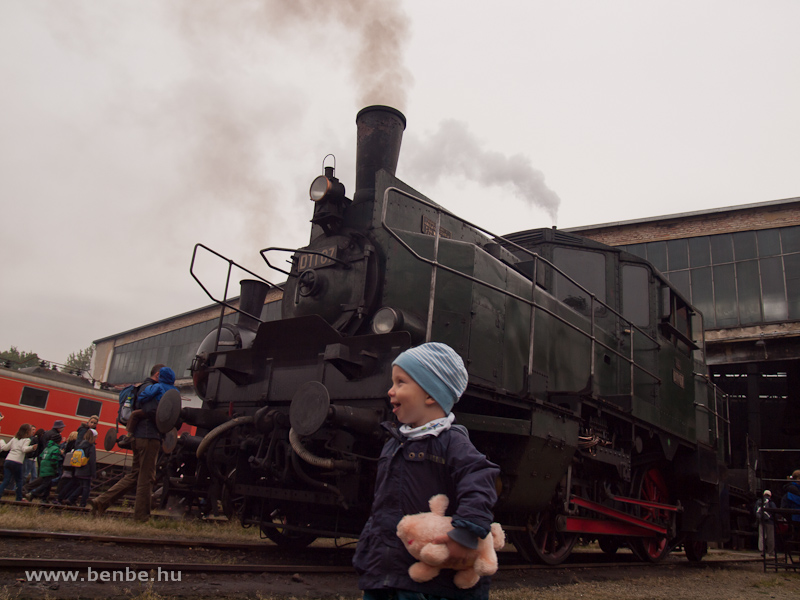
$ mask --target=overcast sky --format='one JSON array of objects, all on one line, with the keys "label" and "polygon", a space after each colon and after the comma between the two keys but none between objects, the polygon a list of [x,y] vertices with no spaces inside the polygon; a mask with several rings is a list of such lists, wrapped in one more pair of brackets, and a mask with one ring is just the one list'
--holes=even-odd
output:
[{"label": "overcast sky", "polygon": [[[276,281],[257,255],[266,246],[299,247],[307,243],[312,209],[307,190],[329,152],[336,156],[337,175],[353,194],[356,111],[369,104],[389,104],[403,111],[408,120],[397,175],[448,209],[499,234],[554,225],[565,228],[800,196],[800,2],[794,0],[473,2],[468,0],[116,0],[1,0],[0,11],[0,350],[13,345],[58,363],[98,339],[211,303],[188,273],[193,246],[198,241]],[[204,260],[203,277],[214,277],[220,265]]]}]

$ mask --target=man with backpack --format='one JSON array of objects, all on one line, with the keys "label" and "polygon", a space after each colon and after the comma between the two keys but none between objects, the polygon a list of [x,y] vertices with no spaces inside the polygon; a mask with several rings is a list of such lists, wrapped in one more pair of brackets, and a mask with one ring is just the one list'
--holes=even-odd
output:
[{"label": "man with backpack", "polygon": [[174,386],[175,374],[171,369],[159,363],[151,369],[150,377],[141,384],[136,392],[135,409],[143,411],[143,415],[132,432],[133,463],[131,471],[110,489],[95,499],[88,502],[94,516],[99,516],[118,498],[135,486],[136,490],[136,498],[134,508],[134,519],[138,521],[148,521],[150,516],[151,499],[156,463],[161,443],[161,435],[155,424],[155,415],[159,400],[168,389],[178,389]]}]

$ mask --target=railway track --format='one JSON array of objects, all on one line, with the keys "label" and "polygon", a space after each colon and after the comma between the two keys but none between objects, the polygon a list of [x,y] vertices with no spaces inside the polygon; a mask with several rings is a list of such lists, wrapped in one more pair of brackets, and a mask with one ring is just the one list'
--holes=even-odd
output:
[{"label": "railway track", "polygon": [[[24,530],[0,529],[0,536],[5,540],[45,540],[110,544],[121,546],[155,546],[161,548],[209,549],[232,551],[257,551],[261,554],[284,560],[279,564],[274,562],[225,564],[202,562],[131,561],[63,558],[19,557],[0,557],[0,568],[11,569],[85,570],[89,568],[113,571],[128,568],[138,571],[148,571],[168,567],[173,570],[189,572],[224,573],[353,573],[349,562],[350,552],[341,548],[311,547],[293,554],[303,556],[303,563],[284,564],[287,557],[286,551],[268,543],[202,540],[143,538],[136,537]],[[557,571],[568,569],[627,568],[644,568],[664,566],[687,565],[679,557],[656,564],[635,561],[628,555],[610,556],[595,552],[576,552],[569,562],[556,566],[520,562],[515,553],[505,552],[500,555],[500,571],[529,570]],[[722,565],[746,562],[761,562],[760,558],[747,555],[731,558],[716,558],[712,555],[706,564]]]}]

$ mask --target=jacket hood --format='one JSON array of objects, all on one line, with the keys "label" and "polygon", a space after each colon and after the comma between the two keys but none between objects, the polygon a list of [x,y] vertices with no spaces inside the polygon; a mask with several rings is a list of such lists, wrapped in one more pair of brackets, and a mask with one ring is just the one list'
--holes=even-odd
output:
[{"label": "jacket hood", "polygon": [[175,380],[175,375],[172,369],[168,367],[162,367],[159,372],[159,377],[158,382],[173,385]]}]

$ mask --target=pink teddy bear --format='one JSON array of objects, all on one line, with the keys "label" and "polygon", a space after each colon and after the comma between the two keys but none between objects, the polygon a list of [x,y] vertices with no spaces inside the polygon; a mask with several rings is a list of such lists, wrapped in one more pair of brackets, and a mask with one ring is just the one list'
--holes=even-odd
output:
[{"label": "pink teddy bear", "polygon": [[[414,581],[421,582],[431,581],[444,568],[453,568],[448,566],[449,551],[446,544],[433,544],[433,540],[453,529],[450,518],[444,515],[449,502],[447,495],[439,494],[432,497],[429,501],[431,512],[408,515],[402,518],[397,527],[397,535],[403,541],[408,552],[419,561],[409,567],[409,575]],[[505,546],[505,534],[498,523],[492,523],[490,534],[479,540],[477,549],[471,551],[469,557],[475,559],[471,567],[456,572],[454,579],[456,586],[462,589],[468,589],[477,584],[481,576],[495,574],[498,564],[496,552]]]}]

